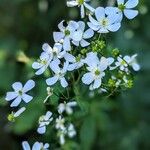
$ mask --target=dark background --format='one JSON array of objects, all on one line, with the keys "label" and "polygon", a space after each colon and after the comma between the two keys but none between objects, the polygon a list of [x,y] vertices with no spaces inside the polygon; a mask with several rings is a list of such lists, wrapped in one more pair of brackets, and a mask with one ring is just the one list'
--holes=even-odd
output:
[{"label": "dark background", "polygon": [[[43,138],[37,135],[35,131],[36,125],[36,121],[41,112],[44,112],[44,108],[37,101],[43,99],[47,95],[44,93],[45,86],[44,81],[39,76],[38,81],[40,89],[37,88],[36,91],[39,95],[34,102],[31,102],[27,112],[14,124],[7,122],[7,116],[11,111],[4,99],[6,92],[11,89],[11,84],[16,81],[22,81],[24,82],[28,79],[33,76],[34,72],[31,67],[31,65],[34,59],[38,58],[41,51],[41,47],[44,42],[49,42],[52,46],[53,42],[52,32],[57,30],[57,24],[63,19],[67,20],[72,19],[78,19],[79,15],[76,8],[67,8],[64,0],[0,0],[0,150],[17,150],[21,148],[21,141],[26,140],[32,141],[39,140],[45,140],[52,143],[49,139],[50,134]],[[96,120],[97,130],[94,130],[93,123],[88,123],[93,121],[92,117],[85,119],[84,126],[86,126],[82,132],[85,136],[81,136],[77,139],[79,147],[84,147],[84,149],[94,149],[111,150],[150,150],[150,144],[149,140],[150,136],[150,14],[149,10],[150,6],[150,1],[146,0],[141,0],[137,8],[140,12],[138,17],[135,19],[130,21],[125,19],[122,24],[122,28],[116,33],[108,35],[108,40],[111,46],[121,49],[123,54],[131,54],[138,53],[138,60],[141,66],[141,71],[136,75],[134,87],[127,91],[125,91],[112,102],[101,102],[101,105],[108,111],[99,111],[99,120]],[[106,0],[92,0],[95,7],[98,3],[106,5]],[[98,135],[94,136],[96,133],[100,133]]]}]

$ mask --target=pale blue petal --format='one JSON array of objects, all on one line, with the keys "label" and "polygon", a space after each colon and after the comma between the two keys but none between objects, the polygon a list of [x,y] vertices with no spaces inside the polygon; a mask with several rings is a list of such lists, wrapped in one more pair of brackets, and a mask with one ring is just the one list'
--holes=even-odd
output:
[{"label": "pale blue petal", "polygon": [[101,29],[97,32],[100,33],[108,33],[109,31],[105,28],[101,27],[103,28],[99,28]]},{"label": "pale blue petal", "polygon": [[24,86],[23,88],[23,92],[28,92],[30,90],[35,87],[35,82],[32,80],[28,80]]},{"label": "pale blue petal", "polygon": [[82,39],[80,43],[81,45],[81,47],[86,47],[90,45],[90,43],[83,39]]},{"label": "pale blue petal", "polygon": [[114,32],[118,31],[120,29],[121,25],[120,23],[114,23],[116,24],[109,25],[107,28],[109,31]]},{"label": "pale blue petal", "polygon": [[68,53],[67,52],[64,56],[65,60],[69,62],[75,62],[75,57],[72,55]]},{"label": "pale blue petal", "polygon": [[94,79],[93,78],[93,74],[91,73],[87,73],[85,74],[84,74],[82,78],[82,82],[87,85],[91,84],[92,83]]},{"label": "pale blue petal", "polygon": [[65,34],[64,36],[64,33],[60,32],[53,32],[53,37],[55,42],[59,42],[60,40],[64,38]]},{"label": "pale blue petal", "polygon": [[60,71],[59,63],[56,63],[59,61],[54,61],[50,63],[50,67],[52,71],[56,74],[58,74]]},{"label": "pale blue petal", "polygon": [[44,149],[45,149],[49,148],[49,144],[47,143],[45,144],[44,145]]},{"label": "pale blue petal", "polygon": [[92,24],[97,26],[98,24],[99,26],[99,22],[96,20],[90,15],[89,14],[89,19]]},{"label": "pale blue petal", "polygon": [[48,53],[53,51],[52,50],[52,49],[48,43],[44,43],[42,46],[43,51],[48,52]]},{"label": "pale blue petal", "polygon": [[116,7],[106,7],[105,9],[105,13],[108,15],[113,15],[118,13],[119,9]]},{"label": "pale blue petal", "polygon": [[71,46],[69,37],[65,37],[64,40],[63,46],[64,50],[68,51],[71,50]]},{"label": "pale blue petal", "polygon": [[47,69],[48,65],[46,66],[44,66],[38,70],[35,74],[37,75],[41,75],[43,73],[45,73],[43,72]]},{"label": "pale blue petal", "polygon": [[37,130],[38,133],[40,134],[44,134],[46,131],[46,126],[41,126],[43,127],[39,127]]},{"label": "pale blue petal", "polygon": [[30,147],[29,143],[27,141],[23,141],[22,144],[22,146],[23,150],[31,150]]},{"label": "pale blue petal", "polygon": [[79,27],[80,30],[83,31],[85,30],[85,23],[82,21],[78,21]]},{"label": "pale blue petal", "polygon": [[81,18],[84,18],[85,16],[85,12],[84,5],[81,5],[81,10],[80,8],[81,13],[80,11],[81,15]]},{"label": "pale blue petal", "polygon": [[76,31],[73,33],[72,38],[74,41],[81,41],[82,40],[83,32],[84,31],[79,30],[77,31]]},{"label": "pale blue petal", "polygon": [[12,84],[13,89],[16,91],[22,90],[23,87],[21,82],[16,82]]},{"label": "pale blue petal", "polygon": [[69,64],[68,68],[67,69],[68,71],[72,71],[76,69],[77,65],[77,63],[73,63],[75,64]]},{"label": "pale blue petal", "polygon": [[94,33],[95,32],[91,29],[89,29],[85,31],[83,35],[84,40],[85,39],[89,39],[89,38],[93,37]]},{"label": "pale blue petal", "polygon": [[46,80],[47,85],[52,86],[50,85],[54,85],[58,80],[58,77],[56,76],[49,78]]},{"label": "pale blue petal", "polygon": [[96,31],[100,29],[100,25],[94,25],[93,23],[89,22],[87,23],[89,27],[95,31]]},{"label": "pale blue petal", "polygon": [[124,4],[124,0],[117,0],[118,5],[123,4]]},{"label": "pale blue petal", "polygon": [[84,3],[84,6],[93,13],[94,13],[95,9],[93,7],[86,3]]},{"label": "pale blue petal", "polygon": [[32,96],[25,94],[24,93],[21,97],[24,101],[25,103],[29,103],[33,98]]},{"label": "pale blue petal", "polygon": [[73,40],[72,42],[75,46],[79,46],[79,41],[75,41]]},{"label": "pale blue petal", "polygon": [[6,101],[9,101],[14,99],[19,95],[15,92],[7,92],[6,97],[5,96]]},{"label": "pale blue petal", "polygon": [[59,30],[63,32],[65,29],[64,24],[63,26],[64,20],[62,20],[58,25]]},{"label": "pale blue petal", "polygon": [[32,65],[33,70],[34,69],[38,69],[42,67],[44,65],[38,62],[34,62]]},{"label": "pale blue petal", "polygon": [[102,7],[98,7],[97,9],[96,7],[95,13],[96,19],[99,21],[104,18],[105,18],[105,9]]},{"label": "pale blue petal", "polygon": [[133,8],[137,6],[139,2],[139,0],[128,0],[125,4],[126,8]]},{"label": "pale blue petal", "polygon": [[140,65],[136,63],[132,64],[132,66],[134,71],[139,71],[140,69]]},{"label": "pale blue petal", "polygon": [[96,79],[93,84],[93,89],[96,89],[100,87],[101,85],[101,79]]},{"label": "pale blue petal", "polygon": [[138,15],[138,11],[137,10],[133,10],[125,9],[124,11],[124,15],[129,19],[133,19],[134,18]]},{"label": "pale blue petal", "polygon": [[62,87],[66,88],[68,85],[68,84],[65,78],[64,77],[60,79],[60,84],[61,82]]},{"label": "pale blue petal", "polygon": [[12,107],[16,107],[20,104],[21,100],[21,97],[19,95],[11,104],[10,106]]}]

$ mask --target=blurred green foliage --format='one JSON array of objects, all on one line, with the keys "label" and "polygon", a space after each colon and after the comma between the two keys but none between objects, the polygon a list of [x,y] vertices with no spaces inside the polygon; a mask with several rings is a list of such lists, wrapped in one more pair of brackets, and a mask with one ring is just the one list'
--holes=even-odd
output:
[{"label": "blurred green foliage", "polygon": [[[67,8],[64,0],[0,0],[0,136],[0,149],[5,150],[16,150],[21,149],[21,142],[28,139],[31,143],[37,140],[45,141],[51,143],[51,148],[58,146],[57,139],[53,140],[54,133],[50,127],[45,137],[39,136],[35,130],[37,126],[38,117],[45,112],[45,108],[49,108],[57,106],[58,100],[56,96],[51,98],[52,106],[47,105],[44,108],[43,101],[46,96],[46,85],[43,77],[34,77],[34,72],[31,67],[33,60],[37,58],[41,51],[41,45],[45,42],[53,43],[52,32],[57,29],[57,24],[63,19],[78,19],[79,15],[76,8]],[[136,77],[134,88],[128,91],[123,91],[119,97],[115,97],[110,100],[106,99],[102,99],[98,96],[94,99],[85,94],[84,89],[77,88],[73,91],[78,94],[81,89],[82,90],[81,94],[77,97],[81,110],[77,112],[74,117],[76,125],[78,135],[75,139],[66,143],[63,148],[65,150],[93,150],[97,149],[108,150],[150,150],[150,144],[149,140],[150,136],[150,66],[150,50],[149,46],[150,40],[150,34],[149,30],[150,24],[150,14],[149,10],[150,6],[150,1],[146,0],[141,0],[138,8],[140,12],[139,16],[135,19],[131,21],[124,20],[120,31],[109,36],[106,37],[111,46],[121,49],[123,54],[131,54],[138,53],[138,58],[142,68]],[[36,89],[33,92],[35,96],[34,100],[27,106],[27,111],[18,119],[17,119],[15,124],[8,123],[7,118],[8,113],[11,111],[4,99],[6,91],[11,89],[10,85],[16,81],[23,81],[23,82],[32,77],[38,82]],[[106,0],[92,0],[93,4],[106,4]]]}]

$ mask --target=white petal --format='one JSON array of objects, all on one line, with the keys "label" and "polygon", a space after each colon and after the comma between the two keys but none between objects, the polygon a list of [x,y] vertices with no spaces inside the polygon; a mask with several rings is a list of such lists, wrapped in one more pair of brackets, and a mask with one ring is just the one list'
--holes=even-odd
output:
[{"label": "white petal", "polygon": [[128,8],[133,8],[137,6],[139,2],[139,0],[128,0],[125,5],[127,9]]},{"label": "white petal", "polygon": [[71,31],[75,31],[78,27],[79,29],[79,24],[75,21],[69,21],[69,23],[67,29]]},{"label": "white petal", "polygon": [[62,20],[58,25],[59,30],[63,32],[65,29],[64,24],[63,26],[64,20]]},{"label": "white petal", "polygon": [[81,47],[88,47],[86,46],[90,45],[90,43],[83,39],[82,39],[80,43],[81,45]]},{"label": "white petal", "polygon": [[75,57],[72,55],[68,53],[67,52],[64,56],[65,60],[69,62],[75,62]]},{"label": "white petal", "polygon": [[43,145],[42,143],[36,142],[35,142],[32,148],[32,150],[41,150],[41,149]]},{"label": "white petal", "polygon": [[108,15],[113,15],[117,14],[119,10],[118,9],[117,7],[106,7],[105,9],[105,13]]},{"label": "white petal", "polygon": [[73,40],[72,42],[75,46],[79,46],[79,41],[75,41]]},{"label": "white petal", "polygon": [[23,150],[31,150],[30,147],[29,143],[27,141],[23,141],[22,144]]},{"label": "white petal", "polygon": [[95,13],[96,19],[99,21],[104,18],[105,18],[105,9],[102,7],[98,7],[97,9],[96,7]]},{"label": "white petal", "polygon": [[23,107],[19,109],[14,115],[14,117],[17,117],[21,115],[26,109],[27,108]]},{"label": "white petal", "polygon": [[65,111],[65,107],[63,103],[61,103],[60,105],[59,103],[58,110],[59,114],[61,114]]},{"label": "white petal", "polygon": [[81,13],[80,11],[81,15],[81,18],[84,18],[85,16],[85,12],[84,5],[81,5]]},{"label": "white petal", "polygon": [[99,22],[96,20],[90,15],[89,14],[89,19],[92,24],[97,26],[98,24],[99,26]]},{"label": "white petal", "polygon": [[49,144],[47,143],[45,144],[44,145],[44,149],[48,150],[47,149],[49,148]]},{"label": "white petal", "polygon": [[117,0],[118,5],[123,4],[124,4],[124,0]]},{"label": "white petal", "polygon": [[71,50],[71,46],[69,37],[65,37],[63,45],[64,50],[69,51]]},{"label": "white petal", "polygon": [[38,69],[42,67],[43,65],[43,64],[36,62],[35,61],[32,65],[33,70],[34,69]]},{"label": "white petal", "polygon": [[73,63],[75,64],[69,64],[67,69],[68,71],[72,71],[76,69],[77,65],[77,63]]},{"label": "white petal", "polygon": [[23,87],[21,82],[15,82],[15,84],[14,82],[12,86],[15,91],[17,91],[22,90],[22,86]]},{"label": "white petal", "polygon": [[35,74],[38,75],[42,75],[40,74],[44,73],[48,66],[47,64],[46,66],[44,65],[43,67],[38,70]]},{"label": "white petal", "polygon": [[94,81],[93,88],[95,89],[99,88],[101,85],[101,79],[97,79]]},{"label": "white petal", "polygon": [[81,41],[82,39],[83,31],[79,30],[77,31],[75,31],[72,36],[72,39],[75,41]]},{"label": "white petal", "polygon": [[32,96],[25,94],[24,95],[23,93],[22,98],[24,101],[25,102],[27,103],[31,101],[33,98]]},{"label": "white petal", "polygon": [[88,85],[92,83],[94,79],[93,80],[93,76],[92,73],[87,73],[83,75],[82,80],[83,83]]},{"label": "white petal", "polygon": [[32,80],[28,80],[24,86],[23,88],[23,92],[28,92],[30,90],[35,87],[35,82]]},{"label": "white petal", "polygon": [[73,7],[78,5],[78,2],[74,0],[75,1],[67,1],[67,6],[69,7]]},{"label": "white petal", "polygon": [[50,85],[54,85],[58,80],[58,77],[56,76],[49,78],[46,80],[47,85],[52,86]]},{"label": "white petal", "polygon": [[120,29],[121,25],[120,23],[114,23],[116,24],[109,25],[107,28],[109,31],[114,32],[118,31]]},{"label": "white petal", "polygon": [[134,71],[139,71],[140,69],[140,65],[136,63],[132,64],[132,66]]},{"label": "white petal", "polygon": [[52,112],[48,111],[45,116],[45,120],[50,120],[48,119],[52,116]]},{"label": "white petal", "polygon": [[64,38],[64,33],[60,32],[53,32],[53,37],[55,42],[60,42],[60,40]]},{"label": "white petal", "polygon": [[10,107],[17,107],[19,105],[21,101],[21,97],[19,96],[11,103]]},{"label": "white petal", "polygon": [[65,78],[63,76],[60,80],[60,82],[62,86],[63,88],[64,86],[64,88],[68,86],[68,84]]},{"label": "white petal", "polygon": [[42,46],[42,48],[44,51],[50,53],[48,52],[52,52],[52,49],[48,43],[44,43]]},{"label": "white petal", "polygon": [[97,32],[100,33],[108,33],[109,31],[105,28],[101,27],[103,28],[99,28],[101,29]]},{"label": "white petal", "polygon": [[79,30],[84,31],[85,29],[85,23],[82,21],[78,21],[79,26]]},{"label": "white petal", "polygon": [[15,92],[7,92],[5,99],[8,101],[12,100],[18,96],[19,95]]},{"label": "white petal", "polygon": [[98,25],[94,25],[93,23],[89,22],[87,23],[90,28],[95,31],[99,30],[100,28],[100,26]]},{"label": "white petal", "polygon": [[93,7],[86,3],[84,3],[84,6],[93,13],[94,13],[95,9]]},{"label": "white petal", "polygon": [[56,62],[58,61],[53,61],[50,63],[50,67],[52,71],[56,74],[58,74],[60,72],[60,68],[58,63]]},{"label": "white petal", "polygon": [[46,126],[41,126],[43,127],[39,127],[37,130],[38,133],[40,134],[44,134],[46,131]]},{"label": "white petal", "polygon": [[114,62],[114,58],[110,57],[108,59],[107,57],[108,65],[110,65]]},{"label": "white petal", "polygon": [[138,11],[136,10],[132,10],[126,9],[124,10],[124,14],[128,19],[132,19],[138,15]]},{"label": "white petal", "polygon": [[72,107],[77,106],[77,102],[73,101],[74,102],[68,102],[67,105],[68,106]]},{"label": "white petal", "polygon": [[84,40],[85,39],[89,39],[89,38],[93,37],[94,33],[95,32],[91,29],[89,29],[85,31],[83,35]]}]

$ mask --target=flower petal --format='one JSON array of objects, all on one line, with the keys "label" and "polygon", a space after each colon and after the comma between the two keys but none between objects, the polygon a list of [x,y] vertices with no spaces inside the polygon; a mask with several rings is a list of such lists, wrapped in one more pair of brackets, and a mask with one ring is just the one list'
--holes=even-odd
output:
[{"label": "flower petal", "polygon": [[69,37],[65,37],[64,40],[63,46],[64,50],[69,51],[71,50],[71,46]]},{"label": "flower petal", "polygon": [[136,10],[125,9],[124,11],[124,15],[129,19],[133,19],[134,18],[138,15],[138,11]]},{"label": "flower petal", "polygon": [[96,89],[100,87],[101,85],[101,79],[97,79],[94,81],[93,88],[94,89]]},{"label": "flower petal", "polygon": [[118,31],[120,29],[121,25],[120,23],[114,23],[116,24],[109,25],[107,28],[109,31],[114,32]]},{"label": "flower petal", "polygon": [[28,80],[24,86],[23,88],[23,92],[25,92],[25,93],[29,91],[30,90],[35,87],[35,82],[32,80]]},{"label": "flower petal", "polygon": [[21,101],[21,97],[19,96],[11,103],[10,107],[17,107],[19,105]]},{"label": "flower petal", "polygon": [[60,40],[64,38],[65,34],[64,36],[64,33],[60,32],[53,32],[53,37],[55,42],[60,42]]},{"label": "flower petal", "polygon": [[25,102],[27,103],[31,101],[33,98],[32,96],[25,94],[24,95],[23,93],[22,98],[24,101]]},{"label": "flower petal", "polygon": [[84,40],[85,39],[89,39],[89,38],[93,37],[94,33],[95,32],[91,29],[89,29],[85,31],[83,35]]},{"label": "flower petal", "polygon": [[[41,126],[43,127],[39,127],[37,130],[38,133],[40,134],[44,134],[46,131],[46,126]],[[37,150],[37,149],[36,148],[36,150]]]},{"label": "flower petal", "polygon": [[31,150],[30,147],[29,143],[27,141],[23,141],[22,144],[23,150]]},{"label": "flower petal", "polygon": [[104,18],[105,18],[105,9],[102,7],[98,7],[97,9],[96,7],[95,13],[96,19],[99,21]]},{"label": "flower petal", "polygon": [[52,86],[50,85],[54,85],[58,80],[58,77],[56,76],[49,78],[46,80],[47,85]]},{"label": "flower petal", "polygon": [[84,74],[82,78],[82,82],[87,85],[91,84],[92,83],[94,79],[93,78],[93,74],[91,73],[87,73],[85,74]]},{"label": "flower petal", "polygon": [[124,4],[124,0],[117,0],[118,5],[123,4]]},{"label": "flower petal", "polygon": [[23,90],[22,89],[23,87],[21,82],[15,82],[15,84],[14,82],[12,86],[15,91]]},{"label": "flower petal", "polygon": [[81,47],[86,47],[90,45],[90,43],[83,39],[82,39],[80,43],[81,45]]},{"label": "flower petal", "polygon": [[68,84],[65,78],[63,76],[60,80],[60,84],[61,82],[62,87],[66,88],[68,85]]},{"label": "flower petal", "polygon": [[19,95],[15,92],[7,92],[6,97],[5,96],[6,101],[8,101],[12,100],[18,96]]},{"label": "flower petal", "polygon": [[137,6],[139,2],[139,0],[128,0],[125,4],[126,8],[133,8]]}]

